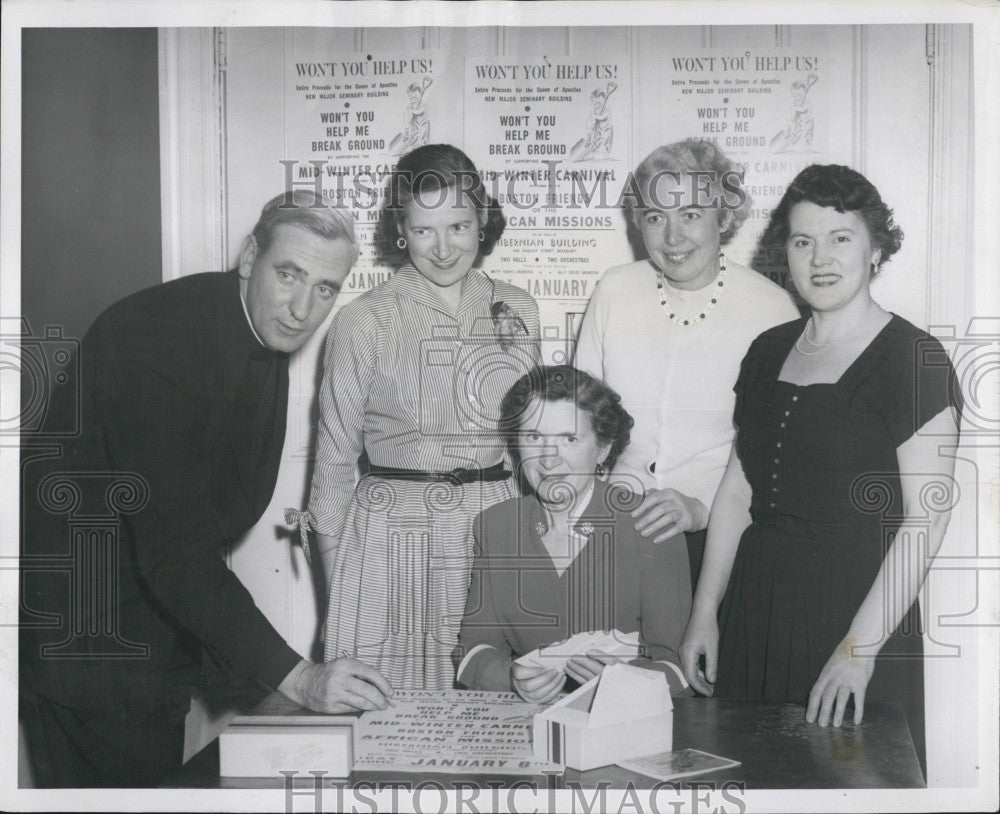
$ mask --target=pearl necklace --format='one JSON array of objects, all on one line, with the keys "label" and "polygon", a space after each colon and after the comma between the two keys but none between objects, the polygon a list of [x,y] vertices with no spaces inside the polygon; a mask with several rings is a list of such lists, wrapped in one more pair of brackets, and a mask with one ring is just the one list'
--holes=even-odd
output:
[{"label": "pearl necklace", "polygon": [[696,318],[682,319],[677,316],[675,309],[668,304],[666,294],[667,281],[665,276],[661,270],[657,269],[657,287],[661,306],[671,321],[680,326],[687,326],[704,320],[716,305],[724,286],[727,271],[724,253],[719,253],[719,273],[707,304]]},{"label": "pearl necklace", "polygon": [[[808,333],[811,326],[815,334],[815,323],[811,315],[801,335],[796,341],[794,346],[796,351],[803,356],[809,356],[821,354],[834,345],[839,344],[856,335],[865,327],[880,310],[877,306],[870,311],[872,312],[854,328],[842,336],[832,340],[825,344],[818,344],[808,338]],[[800,346],[801,339],[817,350],[809,351],[803,350]]]}]

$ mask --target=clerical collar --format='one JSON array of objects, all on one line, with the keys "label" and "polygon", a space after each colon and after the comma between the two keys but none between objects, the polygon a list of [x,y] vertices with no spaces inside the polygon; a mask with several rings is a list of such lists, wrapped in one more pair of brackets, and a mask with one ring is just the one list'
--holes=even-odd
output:
[{"label": "clerical collar", "polygon": [[254,336],[260,344],[263,347],[267,350],[271,350],[264,342],[256,331],[254,327],[246,304],[244,292],[244,285],[239,286],[240,299],[244,314],[250,329]]}]

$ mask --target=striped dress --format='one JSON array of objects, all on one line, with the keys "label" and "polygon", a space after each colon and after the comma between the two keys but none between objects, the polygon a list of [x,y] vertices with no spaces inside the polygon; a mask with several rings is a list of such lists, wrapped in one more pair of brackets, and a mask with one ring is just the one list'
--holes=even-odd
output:
[{"label": "striped dress", "polygon": [[[539,316],[536,303],[524,290],[470,271],[457,315],[450,314],[424,277],[408,264],[386,282],[344,307],[334,318],[327,338],[315,462],[309,506],[315,531],[338,539],[326,624],[325,659],[330,660],[348,654],[376,667],[398,689],[440,689],[453,687],[454,673],[451,657],[464,610],[473,553],[472,521],[482,510],[515,494],[513,480],[456,486],[367,476],[356,482],[356,465],[363,452],[377,466],[429,471],[488,467],[504,459],[505,449],[496,429],[500,402],[512,383],[538,361]],[[530,336],[506,349],[496,339],[490,304],[502,301],[516,311],[524,322]]]}]

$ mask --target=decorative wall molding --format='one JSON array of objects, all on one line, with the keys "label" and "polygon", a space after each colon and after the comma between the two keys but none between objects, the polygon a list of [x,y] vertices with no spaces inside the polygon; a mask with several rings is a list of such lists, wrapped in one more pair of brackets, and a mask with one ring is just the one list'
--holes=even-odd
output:
[{"label": "decorative wall molding", "polygon": [[852,136],[852,166],[864,175],[867,171],[867,123],[868,119],[867,112],[869,79],[868,72],[867,35],[864,25],[852,26],[852,61],[853,65],[852,112],[853,131]]},{"label": "decorative wall molding", "polygon": [[972,71],[972,27],[927,24],[926,51],[930,74],[929,92],[930,128],[929,173],[926,238],[928,247],[927,290],[927,325],[954,327],[956,334],[964,334],[969,315],[975,315],[974,279],[971,260],[974,235],[974,145]]},{"label": "decorative wall molding", "polygon": [[225,30],[209,28],[164,28],[159,31],[161,202],[163,279],[167,280],[202,271],[224,269],[229,264],[226,232],[225,121]]}]

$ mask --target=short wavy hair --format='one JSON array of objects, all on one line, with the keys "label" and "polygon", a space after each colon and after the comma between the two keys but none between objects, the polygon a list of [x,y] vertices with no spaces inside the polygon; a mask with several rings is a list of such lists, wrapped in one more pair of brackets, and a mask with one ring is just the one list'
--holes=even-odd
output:
[{"label": "short wavy hair", "polygon": [[406,206],[413,200],[415,193],[425,194],[443,192],[442,198],[448,199],[448,191],[462,192],[485,218],[477,261],[490,253],[504,231],[506,220],[499,203],[488,194],[479,171],[466,154],[456,147],[446,144],[434,144],[420,147],[404,155],[387,179],[384,204],[377,228],[377,242],[380,255],[387,262],[398,266],[408,260],[408,253],[396,245],[406,219]]},{"label": "short wavy hair", "polygon": [[883,264],[900,249],[903,237],[903,231],[894,224],[892,211],[883,201],[876,187],[860,173],[844,165],[825,165],[813,164],[800,171],[788,186],[781,200],[775,209],[760,241],[768,256],[787,265],[785,247],[790,235],[790,216],[792,208],[798,203],[809,202],[822,207],[830,207],[839,212],[854,212],[864,221],[873,245],[879,249],[879,261],[871,274],[876,275]]},{"label": "short wavy hair", "polygon": [[351,245],[354,255],[352,265],[357,259],[359,248],[354,226],[354,219],[350,210],[345,206],[327,204],[313,190],[297,189],[279,194],[265,204],[251,233],[259,252],[264,253],[273,241],[274,231],[278,226],[286,224],[301,228],[328,240],[342,239]]},{"label": "short wavy hair", "polygon": [[723,203],[718,209],[720,224],[724,213],[729,212],[731,216],[727,228],[720,233],[720,244],[724,245],[730,242],[750,213],[752,199],[743,187],[743,174],[714,142],[692,138],[657,147],[640,163],[632,175],[636,194],[625,194],[627,215],[630,221],[638,230],[642,213],[649,208],[648,202],[641,197],[654,179],[665,174],[704,173],[710,180],[709,187],[713,196]]},{"label": "short wavy hair", "polygon": [[622,405],[620,396],[603,381],[569,365],[537,366],[517,380],[508,391],[501,404],[499,427],[507,442],[515,461],[519,459],[517,441],[523,420],[530,415],[530,405],[535,399],[546,402],[569,401],[589,415],[595,434],[601,443],[611,443],[611,449],[603,462],[608,471],[612,470],[621,452],[627,447],[634,421]]}]

